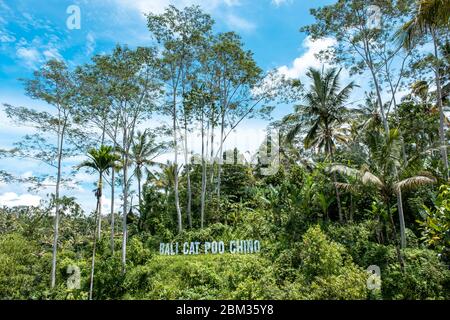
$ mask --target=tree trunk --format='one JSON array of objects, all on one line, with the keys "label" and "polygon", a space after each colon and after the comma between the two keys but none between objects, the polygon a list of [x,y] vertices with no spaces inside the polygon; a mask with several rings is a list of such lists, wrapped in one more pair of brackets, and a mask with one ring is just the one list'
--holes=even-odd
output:
[{"label": "tree trunk", "polygon": [[58,137],[58,154],[57,177],[55,195],[55,211],[54,230],[54,234],[52,256],[51,283],[51,288],[54,289],[56,282],[56,271],[57,251],[59,231],[59,212],[60,206],[59,202],[60,190],[61,179],[62,169],[62,159],[63,147],[65,128],[65,122],[62,127],[60,135]]},{"label": "tree trunk", "polygon": [[202,125],[202,133],[201,131],[202,139],[202,172],[201,193],[201,228],[205,227],[204,226],[204,217],[205,207],[206,187],[206,171],[205,150],[205,145],[204,114],[203,109],[202,111],[202,121],[201,119]]},{"label": "tree trunk", "polygon": [[[115,216],[114,212],[115,196],[115,168],[112,168],[111,185],[111,206],[110,210],[111,218],[111,245],[112,255],[114,255],[115,247]],[[118,123],[119,119],[117,115],[114,130],[113,141],[114,145],[117,149],[118,144],[117,143],[117,135]]]},{"label": "tree trunk", "polygon": [[[340,193],[337,186],[337,181],[336,172],[333,171],[333,179],[336,196],[337,204],[338,208],[339,222],[342,223],[344,222],[342,212],[340,197]],[[330,157],[330,159],[332,163],[334,162],[333,151],[331,147],[331,144],[328,144],[328,153]],[[326,129],[328,133],[328,125],[326,125]]]},{"label": "tree trunk", "polygon": [[[385,116],[383,104],[381,96],[381,92],[376,74],[373,65],[370,49],[365,41],[367,63],[371,73],[376,91],[377,95],[377,99],[386,135],[386,140],[389,135],[390,130],[386,115]],[[399,215],[400,225],[404,227],[404,220],[402,204],[402,196],[401,191],[398,195],[398,200],[397,202]],[[396,167],[394,165],[394,176],[398,179],[399,175]],[[402,239],[405,239],[404,229],[400,231]],[[406,247],[406,240],[404,241],[402,241]]]},{"label": "tree trunk", "polygon": [[444,175],[447,181],[449,176],[449,170],[447,150],[447,141],[446,141],[444,128],[445,122],[445,117],[443,109],[442,98],[442,93],[440,75],[440,67],[438,50],[438,46],[435,31],[432,27],[431,32],[433,40],[434,49],[434,53],[436,64],[434,69],[435,73],[435,77],[437,97],[437,104],[439,109],[440,117],[439,133],[440,141],[440,147],[442,159],[445,171]]},{"label": "tree trunk", "polygon": [[113,167],[112,171],[111,184],[111,206],[110,210],[111,220],[111,240],[110,238],[111,243],[111,247],[112,255],[114,255],[115,243],[114,239],[115,229],[115,221],[114,208],[115,188],[115,171]]},{"label": "tree trunk", "polygon": [[378,81],[373,70],[373,67],[370,67],[371,72],[373,77],[374,83],[374,85],[376,89],[377,97],[377,101],[379,106],[383,124],[386,133],[388,136],[390,129],[389,131],[389,126],[388,124],[386,115],[384,111],[384,108],[379,87]]},{"label": "tree trunk", "polygon": [[[98,216],[99,214],[98,221],[97,238],[100,242],[101,236],[101,222],[102,224],[101,218],[102,220],[101,211],[101,206],[98,211]],[[102,193],[100,189],[100,196],[102,196]],[[101,198],[100,200],[100,206],[101,204]]]},{"label": "tree trunk", "polygon": [[397,203],[399,214],[400,227],[401,247],[403,250],[406,246],[406,232],[404,216],[402,201],[402,193],[400,189],[397,194]]},{"label": "tree trunk", "polygon": [[397,256],[402,272],[404,272],[404,260],[400,249],[398,243],[398,236],[397,236],[395,224],[392,216],[390,212],[389,203],[389,201],[388,200],[387,207],[388,207],[387,210],[390,221],[392,225],[393,231],[394,244],[396,249]]},{"label": "tree trunk", "polygon": [[137,169],[138,174],[135,176],[137,176],[138,190],[138,199],[139,215],[138,230],[141,231],[143,230],[143,220],[144,218],[142,212],[141,190],[141,178],[140,174],[142,173],[140,167],[139,167],[135,169]]},{"label": "tree trunk", "polygon": [[[138,187],[138,198],[139,212],[141,215],[141,208],[142,204],[141,199],[141,177],[138,173],[137,177]],[[140,170],[140,168],[137,169]]]},{"label": "tree trunk", "polygon": [[353,201],[353,197],[351,193],[350,194],[350,222],[353,222],[354,208]]},{"label": "tree trunk", "polygon": [[[218,199],[220,199],[221,189],[221,174],[223,158],[223,144],[224,134],[225,118],[224,120],[225,115],[222,111],[221,118],[221,126],[220,145],[219,149],[218,168],[217,187],[217,195]],[[220,205],[218,207],[220,210]]]},{"label": "tree trunk", "polygon": [[100,173],[99,181],[98,185],[97,194],[97,205],[95,217],[96,217],[95,222],[97,222],[96,224],[97,230],[94,230],[93,249],[92,254],[91,267],[89,296],[89,300],[92,300],[93,294],[94,271],[95,267],[95,259],[96,251],[97,237],[98,231],[100,227],[101,214],[101,210],[102,182],[102,173]]},{"label": "tree trunk", "polygon": [[188,157],[188,147],[187,142],[188,144],[187,135],[188,131],[187,130],[187,118],[185,114],[184,121],[184,154],[186,170],[187,178],[187,193],[188,197],[187,202],[187,216],[188,220],[189,228],[192,228],[192,217],[191,215],[192,199],[191,183],[190,176],[190,165]]},{"label": "tree trunk", "polygon": [[[123,227],[122,225],[123,230],[122,245],[122,273],[125,274],[126,270],[126,256],[127,234],[127,224],[128,202],[127,204],[128,198],[128,181],[127,183],[128,175],[128,154],[125,152],[123,156],[124,161],[123,166],[123,211],[122,219]],[[126,150],[127,133],[124,129],[123,138],[123,149]]]},{"label": "tree trunk", "polygon": [[341,208],[340,195],[339,191],[337,187],[337,179],[336,174],[337,173],[333,172],[333,177],[335,190],[337,203],[338,207],[339,221],[341,223],[345,222],[343,220],[342,210]]},{"label": "tree trunk", "polygon": [[[102,130],[101,142],[101,146],[103,146],[105,141],[106,125],[106,116],[105,118]],[[100,241],[101,235],[101,222],[102,224],[101,218],[101,214],[99,218],[98,234],[98,238]]]},{"label": "tree trunk", "polygon": [[175,202],[177,214],[178,222],[178,232],[181,233],[182,231],[182,218],[180,205],[179,198],[179,193],[178,186],[179,188],[178,173],[178,152],[177,133],[176,118],[177,120],[176,109],[176,93],[174,89],[173,98],[173,129],[174,151],[174,188]]},{"label": "tree trunk", "polygon": [[214,134],[215,130],[214,117],[214,109],[212,110],[211,127],[211,135],[210,140],[211,138],[210,145],[210,161],[211,165],[210,180],[211,190],[210,197],[213,193],[214,177],[214,166],[215,162],[214,151]]}]

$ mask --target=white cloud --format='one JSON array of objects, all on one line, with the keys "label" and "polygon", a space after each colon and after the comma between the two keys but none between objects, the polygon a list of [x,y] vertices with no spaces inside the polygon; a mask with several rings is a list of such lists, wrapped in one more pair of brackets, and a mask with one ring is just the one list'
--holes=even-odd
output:
[{"label": "white cloud", "polygon": [[5,43],[15,42],[16,40],[16,38],[12,35],[6,31],[4,31],[0,30],[0,42]]},{"label": "white cloud", "polygon": [[95,38],[93,33],[91,32],[89,32],[86,37],[86,55],[89,56],[94,52],[96,44]]},{"label": "white cloud", "polygon": [[285,65],[278,68],[279,72],[289,78],[294,78],[298,79],[305,75],[309,67],[313,67],[318,68],[324,64],[315,56],[320,53],[320,52],[329,48],[336,44],[336,40],[332,38],[324,38],[314,41],[308,36],[303,42],[302,47],[306,50],[300,57],[296,58],[290,66]]},{"label": "white cloud", "polygon": [[64,59],[56,48],[50,48],[46,50],[44,50],[43,55],[45,58],[45,60],[55,59],[60,60],[64,60]]},{"label": "white cloud", "polygon": [[33,172],[31,171],[28,171],[24,172],[22,175],[21,173],[21,178],[25,179],[30,178],[33,176]]},{"label": "white cloud", "polygon": [[254,31],[256,29],[256,25],[253,23],[241,17],[237,16],[233,14],[229,14],[226,18],[226,22],[229,27],[232,28],[243,31],[248,32]]},{"label": "white cloud", "polygon": [[240,1],[241,0],[224,0],[224,3],[229,6],[239,6],[241,4]]},{"label": "white cloud", "polygon": [[19,195],[13,192],[7,192],[1,195],[0,196],[0,206],[14,207],[15,206],[38,206],[40,202],[41,198],[41,197],[29,194],[23,194]]},{"label": "white cloud", "polygon": [[118,4],[129,8],[131,7],[138,10],[143,13],[147,13],[150,12],[158,14],[163,12],[169,5],[173,5],[177,7],[177,8],[181,8],[192,5],[201,5],[203,9],[209,12],[218,8],[219,7],[224,5],[230,7],[241,5],[239,0],[211,0],[207,1],[201,0],[136,0],[132,1],[126,0],[115,0]]},{"label": "white cloud", "polygon": [[[102,202],[102,215],[106,215],[110,214],[111,206],[111,199],[106,197],[105,195],[102,195],[101,204]],[[118,197],[115,197],[114,206],[114,210],[115,212],[119,212],[121,209],[121,205],[120,201],[117,200]],[[95,208],[91,209],[94,210],[95,210]]]},{"label": "white cloud", "polygon": [[11,8],[7,5],[6,4],[3,0],[0,0],[0,8],[6,12],[8,12],[12,11]]},{"label": "white cloud", "polygon": [[18,58],[20,58],[25,64],[27,66],[30,68],[35,68],[37,63],[40,61],[40,54],[37,49],[33,48],[31,48],[19,47],[16,52]]},{"label": "white cloud", "polygon": [[51,41],[45,44],[43,42],[39,37],[37,37],[30,42],[28,42],[23,38],[17,43],[16,50],[16,54],[17,58],[23,62],[26,67],[33,69],[37,68],[46,61],[52,59],[64,60],[57,47],[56,41],[57,37]]},{"label": "white cloud", "polygon": [[278,7],[286,3],[290,3],[293,1],[291,0],[272,0],[272,4]]}]

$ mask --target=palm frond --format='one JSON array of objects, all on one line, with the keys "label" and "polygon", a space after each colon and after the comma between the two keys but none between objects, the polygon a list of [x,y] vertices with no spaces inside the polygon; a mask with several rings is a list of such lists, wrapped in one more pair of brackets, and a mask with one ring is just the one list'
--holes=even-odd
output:
[{"label": "palm frond", "polygon": [[354,178],[358,178],[360,175],[360,174],[359,170],[340,164],[336,164],[329,167],[329,171],[332,172],[330,173],[337,172],[347,176]]},{"label": "palm frond", "polygon": [[384,184],[377,176],[372,173],[368,171],[364,171],[361,176],[361,182],[365,185],[373,185],[380,189],[384,187]]},{"label": "palm frond", "polygon": [[355,193],[357,190],[356,186],[349,183],[346,183],[336,182],[335,185],[338,189],[346,192],[350,192]]},{"label": "palm frond", "polygon": [[286,135],[286,139],[285,137],[286,142],[291,143],[299,133],[301,130],[303,125],[300,122],[295,125],[295,126],[290,129]]},{"label": "palm frond", "polygon": [[314,141],[316,137],[317,139],[317,132],[320,125],[320,119],[318,119],[309,130],[305,138],[304,139],[304,145],[306,149],[308,149],[315,144]]},{"label": "palm frond", "polygon": [[394,184],[394,189],[397,193],[401,190],[408,190],[416,188],[423,185],[433,184],[437,182],[435,178],[428,175],[419,175],[417,176],[411,177],[403,180]]}]

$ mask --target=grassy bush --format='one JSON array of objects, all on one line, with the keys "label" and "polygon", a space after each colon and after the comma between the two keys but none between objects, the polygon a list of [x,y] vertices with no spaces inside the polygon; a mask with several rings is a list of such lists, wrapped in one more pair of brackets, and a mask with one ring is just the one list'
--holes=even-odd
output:
[{"label": "grassy bush", "polygon": [[205,255],[201,256],[156,256],[146,264],[130,270],[126,275],[124,286],[127,292],[125,298],[142,299],[265,299],[278,298],[272,293],[277,291],[270,261],[258,255],[240,255],[225,254],[216,256]]},{"label": "grassy bush", "polygon": [[395,261],[393,249],[391,249],[387,258],[389,262],[385,270],[382,269],[382,291],[384,299],[450,299],[450,273],[447,267],[440,262],[437,256],[436,252],[426,249],[406,249],[403,251],[405,262],[405,270],[402,272],[398,263],[394,262]]}]

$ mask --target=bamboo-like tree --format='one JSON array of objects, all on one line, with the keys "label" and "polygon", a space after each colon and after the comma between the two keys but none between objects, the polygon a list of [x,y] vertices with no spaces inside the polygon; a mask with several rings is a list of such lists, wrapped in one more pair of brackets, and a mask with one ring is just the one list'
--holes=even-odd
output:
[{"label": "bamboo-like tree", "polygon": [[[326,70],[318,70],[314,68],[309,68],[307,75],[312,81],[309,91],[305,95],[304,100],[304,104],[296,106],[294,113],[287,116],[283,119],[283,124],[292,124],[292,126],[285,136],[288,143],[292,143],[295,137],[301,134],[305,134],[304,127],[307,131],[303,141],[306,149],[313,148],[317,150],[323,150],[331,162],[333,162],[336,145],[346,141],[346,136],[344,130],[341,125],[345,119],[344,116],[349,113],[345,106],[345,104],[355,84],[351,82],[341,89],[339,81],[340,71],[334,68]],[[335,189],[340,223],[343,219],[339,190],[336,186]],[[333,177],[335,184],[337,181],[336,174],[333,171]]]},{"label": "bamboo-like tree", "polygon": [[90,283],[89,292],[89,300],[92,300],[95,263],[95,259],[97,239],[97,230],[100,230],[100,225],[102,204],[103,176],[109,173],[109,170],[114,170],[117,164],[120,159],[119,155],[113,152],[113,147],[103,145],[98,149],[90,149],[88,152],[89,159],[81,163],[77,168],[89,168],[95,170],[98,174],[97,188],[95,190],[95,194],[97,201],[95,215],[95,220],[96,224],[94,232],[93,247],[91,265]]}]

